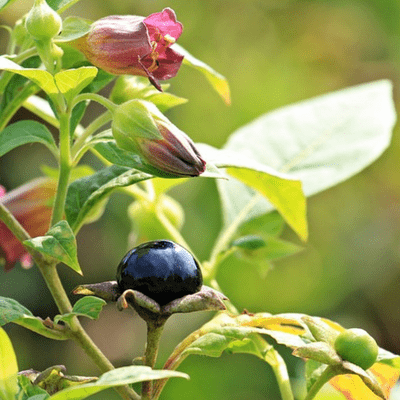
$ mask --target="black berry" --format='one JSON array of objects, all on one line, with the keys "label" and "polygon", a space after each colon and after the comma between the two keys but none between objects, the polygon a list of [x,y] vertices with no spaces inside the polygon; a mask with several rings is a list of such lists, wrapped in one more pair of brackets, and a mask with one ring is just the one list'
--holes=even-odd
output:
[{"label": "black berry", "polygon": [[124,257],[120,263],[117,270],[117,281],[121,292],[131,289],[141,292],[154,300],[162,306],[176,299],[199,291],[202,285],[202,276],[200,268],[193,256],[185,249],[172,241],[164,240],[143,243],[128,252]]}]

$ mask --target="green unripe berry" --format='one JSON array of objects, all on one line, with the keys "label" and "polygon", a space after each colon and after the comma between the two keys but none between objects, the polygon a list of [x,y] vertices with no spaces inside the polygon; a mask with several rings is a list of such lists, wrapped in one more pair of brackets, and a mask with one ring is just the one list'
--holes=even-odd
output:
[{"label": "green unripe berry", "polygon": [[39,41],[48,40],[53,38],[58,35],[61,29],[62,25],[62,20],[58,13],[49,6],[45,0],[36,0],[33,7],[28,14],[26,18],[26,23],[25,25],[27,30],[34,39]]},{"label": "green unripe berry", "polygon": [[353,328],[355,329],[350,329],[343,332],[336,338],[334,346],[337,353],[343,360],[348,361],[366,370],[372,366],[376,362],[379,349],[375,340],[363,329]]}]

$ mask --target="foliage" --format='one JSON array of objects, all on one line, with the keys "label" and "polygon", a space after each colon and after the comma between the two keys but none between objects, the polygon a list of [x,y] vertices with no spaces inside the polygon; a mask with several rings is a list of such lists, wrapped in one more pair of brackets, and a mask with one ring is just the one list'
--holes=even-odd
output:
[{"label": "foliage", "polygon": [[[47,11],[34,13],[44,28],[40,36],[31,37],[21,22],[10,30],[9,53],[0,57],[0,96],[0,156],[26,144],[39,143],[46,147],[59,164],[56,172],[47,166],[42,170],[57,181],[57,193],[47,200],[52,207],[52,218],[40,222],[48,229],[45,235],[31,237],[30,227],[9,211],[17,193],[0,194],[0,223],[14,235],[10,240],[0,239],[0,245],[6,254],[14,251],[13,243],[21,242],[43,277],[61,314],[43,320],[13,298],[0,297],[0,325],[15,323],[53,340],[74,340],[101,370],[101,377],[68,376],[63,366],[53,366],[43,371],[18,371],[15,353],[8,335],[0,327],[0,394],[3,399],[82,399],[113,386],[124,399],[158,399],[169,377],[189,377],[176,370],[184,359],[193,355],[219,357],[225,352],[251,354],[270,365],[278,383],[283,400],[294,400],[286,366],[276,344],[289,348],[293,355],[305,361],[306,400],[314,398],[325,383],[329,382],[349,399],[386,399],[400,374],[400,357],[380,349],[376,361],[369,370],[363,362],[351,363],[335,346],[335,341],[346,329],[329,320],[297,314],[240,313],[220,290],[217,273],[222,262],[229,257],[242,258],[265,277],[275,259],[293,255],[301,251],[301,245],[279,238],[286,223],[304,243],[308,237],[306,198],[340,183],[356,174],[376,160],[389,145],[395,120],[391,82],[382,80],[334,92],[265,114],[234,132],[221,150],[206,144],[196,144],[162,113],[187,101],[166,91],[169,85],[160,85],[153,72],[158,70],[163,78],[172,78],[170,58],[177,57],[186,65],[202,73],[227,106],[231,103],[230,90],[225,77],[175,43],[180,26],[173,11],[168,8],[145,19],[135,19],[135,68],[125,71],[139,76],[117,78],[104,70],[104,54],[90,51],[91,66],[83,56],[94,36],[120,64],[117,73],[124,73],[122,59],[117,56],[132,39],[123,33],[131,28],[118,16],[114,22],[119,28],[104,34],[101,20],[92,25],[91,21],[76,17],[64,18],[61,35],[46,35],[46,21],[72,6],[77,0],[47,0]],[[57,265],[62,263],[81,275],[76,237],[82,226],[100,218],[111,195],[119,190],[132,198],[129,215],[137,226],[137,241],[170,239],[189,249],[181,230],[185,210],[168,195],[169,190],[191,179],[217,179],[223,225],[209,257],[201,262],[193,253],[194,265],[201,264],[204,285],[194,292],[163,305],[138,290],[123,290],[113,281],[81,285],[73,293],[87,296],[71,304],[58,275]],[[116,369],[83,329],[79,317],[97,320],[106,302],[115,302],[120,311],[132,306],[148,325],[147,344],[141,364]],[[200,310],[219,311],[207,323],[184,339],[168,357],[162,370],[154,369],[163,326],[171,314],[192,312]],[[90,102],[100,103],[106,110],[86,124],[81,122]],[[27,120],[8,123],[23,105],[44,121]],[[91,152],[102,166],[95,170],[79,163],[84,155]],[[33,198],[22,204],[34,214],[41,210]],[[98,92],[112,81],[114,85],[108,97]],[[151,44],[151,52],[142,54],[150,38],[157,38]],[[12,0],[0,1],[0,10],[12,5]],[[48,125],[58,130],[58,142],[54,140]],[[129,385],[142,382],[140,395]],[[266,216],[264,225],[256,227],[255,220]],[[32,11],[44,4],[37,0]],[[106,125],[112,120],[112,130]]]}]

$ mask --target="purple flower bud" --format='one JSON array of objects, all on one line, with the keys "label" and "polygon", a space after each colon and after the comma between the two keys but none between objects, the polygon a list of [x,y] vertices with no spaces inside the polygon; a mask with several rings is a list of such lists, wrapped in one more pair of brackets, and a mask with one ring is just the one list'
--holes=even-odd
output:
[{"label": "purple flower bud", "polygon": [[132,100],[117,107],[113,117],[112,129],[113,135],[119,147],[139,154],[146,163],[159,170],[176,177],[182,176],[197,176],[205,171],[206,162],[202,158],[191,139],[174,125],[151,103],[140,100]]},{"label": "purple flower bud", "polygon": [[166,7],[162,12],[152,14],[146,18],[138,16],[108,16],[93,23],[88,34],[76,40],[73,44],[82,52],[92,64],[112,74],[120,75],[124,74],[146,76],[157,89],[162,91],[158,80],[166,80],[176,76],[184,57],[169,47],[178,39],[182,32],[182,24],[177,21],[174,11]]}]

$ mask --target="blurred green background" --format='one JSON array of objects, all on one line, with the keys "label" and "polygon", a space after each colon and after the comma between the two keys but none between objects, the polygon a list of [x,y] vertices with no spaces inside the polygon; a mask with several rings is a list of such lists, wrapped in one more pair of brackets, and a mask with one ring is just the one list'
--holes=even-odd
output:
[{"label": "blurred green background", "polygon": [[[112,14],[148,15],[168,6],[175,10],[185,29],[179,43],[228,78],[232,93],[232,105],[227,108],[198,72],[184,68],[171,80],[172,92],[191,100],[168,113],[169,118],[196,141],[220,147],[234,130],[266,112],[281,106],[352,85],[387,78],[393,81],[395,102],[399,106],[400,41],[400,0],[331,0],[327,1],[273,0],[144,0],[140,1],[82,0],[66,13],[94,20]],[[220,269],[219,278],[222,289],[239,309],[273,312],[302,312],[331,318],[349,327],[362,327],[371,333],[382,347],[400,354],[399,328],[400,324],[400,208],[399,133],[396,129],[391,147],[377,162],[349,181],[309,199],[308,208],[310,239],[302,253],[278,262],[265,279],[261,279],[255,269],[231,259]],[[191,375],[191,381],[175,380],[166,385],[163,399],[280,399],[270,368],[251,356],[240,355],[224,356],[219,360],[192,356],[180,368]],[[66,268],[59,269],[68,292],[79,284],[114,279],[116,267],[127,249],[131,227],[125,213],[130,200],[120,195],[114,195],[102,219],[83,228],[78,238],[80,263],[85,276],[81,277]],[[172,195],[185,206],[186,218],[183,234],[200,259],[206,260],[221,224],[217,190],[213,181],[202,179],[192,181],[173,190]],[[128,365],[133,358],[141,355],[145,341],[145,326],[132,311],[118,313],[114,306],[108,305],[98,321],[82,321],[96,342],[117,366]],[[96,369],[75,344],[51,341],[12,325],[6,327],[16,350],[20,368],[42,370],[51,365],[66,364],[69,374],[96,375]],[[0,295],[14,298],[43,318],[55,315],[57,311],[40,276],[35,268],[26,271],[19,267],[8,273],[0,272]],[[41,174],[40,165],[54,162],[41,146],[31,145],[16,149],[0,159],[0,184],[10,190]],[[178,342],[210,317],[209,312],[196,315],[171,317],[161,344],[159,367]],[[0,15],[0,24],[11,25],[29,9],[34,1],[20,0]],[[282,349],[289,362],[289,369],[296,385],[302,373],[301,364]],[[116,399],[113,391],[97,395],[98,399]],[[5,49],[5,33],[0,29],[0,48]],[[287,230],[283,236],[297,242],[293,233]],[[28,112],[23,112],[15,118],[30,118]]]}]

